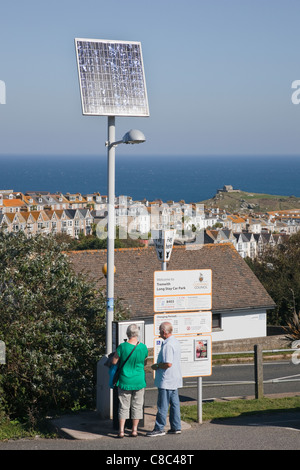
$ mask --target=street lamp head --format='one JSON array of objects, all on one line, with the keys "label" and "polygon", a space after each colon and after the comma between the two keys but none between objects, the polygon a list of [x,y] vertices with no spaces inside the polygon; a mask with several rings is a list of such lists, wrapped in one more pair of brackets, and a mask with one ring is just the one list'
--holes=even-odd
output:
[{"label": "street lamp head", "polygon": [[124,135],[122,140],[110,143],[109,141],[106,141],[105,144],[109,149],[123,143],[124,144],[137,144],[142,143],[146,141],[146,139],[144,135],[141,131],[136,129],[133,129],[129,131]]},{"label": "street lamp head", "polygon": [[144,135],[141,131],[136,129],[133,129],[129,131],[123,136],[123,143],[128,144],[137,144],[145,142],[145,140],[146,140]]}]

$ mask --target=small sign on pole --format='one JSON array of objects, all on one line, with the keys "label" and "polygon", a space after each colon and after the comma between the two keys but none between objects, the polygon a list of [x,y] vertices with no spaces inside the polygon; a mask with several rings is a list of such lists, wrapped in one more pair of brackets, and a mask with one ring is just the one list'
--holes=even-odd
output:
[{"label": "small sign on pole", "polygon": [[175,230],[157,230],[159,231],[154,231],[153,236],[154,234],[153,239],[156,249],[157,256],[159,261],[164,262],[168,262],[170,259],[173,246],[175,237]]},{"label": "small sign on pole", "polygon": [[154,312],[159,312],[154,315],[154,357],[156,361],[163,340],[157,336],[160,323],[164,321],[170,321],[173,326],[173,333],[180,342],[181,352],[181,368],[183,377],[197,377],[197,393],[198,423],[202,423],[202,377],[212,375],[212,338],[211,334],[212,326],[212,269],[197,270],[161,271],[154,272]]}]

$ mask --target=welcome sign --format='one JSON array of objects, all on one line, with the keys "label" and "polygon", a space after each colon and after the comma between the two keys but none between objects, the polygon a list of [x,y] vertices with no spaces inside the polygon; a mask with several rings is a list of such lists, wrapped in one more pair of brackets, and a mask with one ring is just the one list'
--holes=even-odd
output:
[{"label": "welcome sign", "polygon": [[167,271],[156,271],[154,274],[154,312],[178,311],[197,310],[211,310],[212,306],[212,271],[209,269],[203,269],[201,270],[189,270]]}]

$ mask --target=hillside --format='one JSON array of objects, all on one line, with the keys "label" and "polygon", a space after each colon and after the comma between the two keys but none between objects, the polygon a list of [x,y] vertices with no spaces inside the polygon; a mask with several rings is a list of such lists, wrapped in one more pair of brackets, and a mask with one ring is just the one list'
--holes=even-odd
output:
[{"label": "hillside", "polygon": [[230,212],[243,212],[247,213],[252,212],[266,212],[278,210],[300,209],[300,198],[293,196],[286,196],[252,193],[239,190],[241,191],[218,191],[216,195],[212,198],[201,202],[208,208],[217,207],[224,209]]}]

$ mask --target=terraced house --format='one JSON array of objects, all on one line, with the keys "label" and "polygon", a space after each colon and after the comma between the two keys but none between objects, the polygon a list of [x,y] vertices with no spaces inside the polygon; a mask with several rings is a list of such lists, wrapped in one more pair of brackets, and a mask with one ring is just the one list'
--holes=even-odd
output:
[{"label": "terraced house", "polygon": [[59,210],[68,208],[69,206],[68,200],[61,194],[50,194],[47,192],[41,192],[37,193],[33,192],[27,192],[25,195],[21,195],[22,199],[26,205],[28,210],[43,210],[47,209],[54,210]]},{"label": "terraced house", "polygon": [[21,199],[17,197],[17,194],[16,194],[11,191],[11,192],[0,193],[0,212],[3,213],[14,213],[19,212],[22,210],[27,210],[27,206],[25,202]]},{"label": "terraced house", "polygon": [[[217,207],[207,208],[202,204],[169,201],[165,204],[162,200],[149,201],[145,199],[141,201],[133,201],[131,197],[118,195],[115,199],[115,223],[122,238],[131,237],[146,239],[151,231],[161,229],[177,229],[175,244],[196,243],[203,243],[222,244],[230,242],[235,248],[242,258],[259,256],[268,245],[274,246],[286,237],[300,230],[300,209],[251,214],[231,214],[224,210]],[[30,191],[25,194],[11,190],[0,190],[0,228],[6,232],[14,232],[23,231],[30,237],[36,234],[65,233],[71,237],[78,238],[80,234],[87,235],[91,234],[93,224],[106,226],[107,220],[107,197],[97,193],[83,195],[79,193],[71,193],[63,194],[59,192],[52,194],[46,191]]]},{"label": "terraced house", "polygon": [[80,234],[87,235],[91,233],[93,219],[88,209],[67,209],[65,210],[58,210],[54,211],[50,210],[32,211],[0,214],[0,228],[6,233],[14,233],[22,231],[29,237],[39,234],[61,233],[65,233],[73,237],[78,237]]}]

